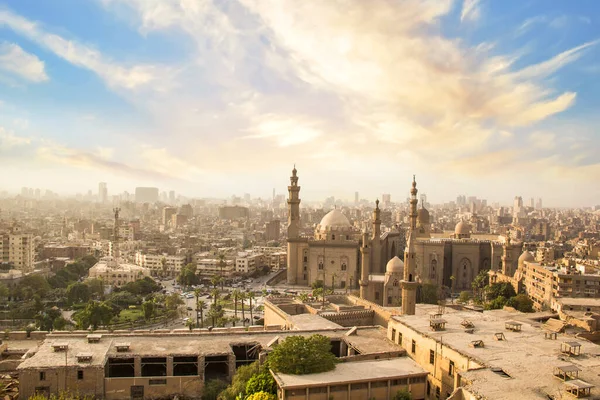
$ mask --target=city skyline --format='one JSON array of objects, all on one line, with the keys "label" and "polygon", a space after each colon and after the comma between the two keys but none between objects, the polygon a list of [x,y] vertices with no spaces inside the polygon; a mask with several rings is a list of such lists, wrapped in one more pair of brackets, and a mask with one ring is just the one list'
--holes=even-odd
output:
[{"label": "city skyline", "polygon": [[562,2],[408,1],[399,4],[382,0],[348,3],[241,0],[225,4],[215,1],[96,0],[87,2],[57,1],[51,4],[32,1],[0,1],[0,157],[5,173],[3,188],[18,193],[23,186],[46,188],[62,193],[97,191],[99,181],[108,183],[108,196],[141,186],[154,186],[190,197],[228,197],[233,193],[268,198],[273,187],[284,195],[293,163],[297,163],[303,200],[321,200],[332,195],[352,202],[356,190],[362,198],[375,199],[388,192],[396,202],[405,201],[407,184],[414,173],[431,203],[453,202],[460,193],[510,205],[514,196],[542,198],[546,207],[594,206],[600,202],[600,187],[593,178],[600,175],[598,122],[594,111],[600,103],[598,12],[600,7],[595,1]]}]

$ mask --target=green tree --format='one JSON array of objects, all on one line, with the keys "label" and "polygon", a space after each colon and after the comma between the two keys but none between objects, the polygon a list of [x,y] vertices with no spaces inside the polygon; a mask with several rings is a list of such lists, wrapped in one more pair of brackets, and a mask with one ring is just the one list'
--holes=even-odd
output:
[{"label": "green tree", "polygon": [[247,397],[246,396],[246,400],[277,400],[277,398],[275,394],[264,392],[256,392]]},{"label": "green tree", "polygon": [[185,323],[185,325],[190,329],[188,330],[192,331],[195,325],[195,323],[192,319],[188,319]]},{"label": "green tree", "polygon": [[258,392],[273,394],[277,394],[277,385],[270,372],[268,370],[261,373],[253,375],[248,381],[246,385],[246,395],[251,395]]},{"label": "green tree", "polygon": [[196,311],[197,315],[199,311],[200,315],[200,326],[198,327],[204,327],[204,310],[208,309],[207,308],[207,305],[205,301],[203,300],[198,300],[196,306]]},{"label": "green tree", "polygon": [[240,303],[241,301],[242,319],[242,320],[244,327],[246,323],[245,314],[245,305],[246,293],[242,292],[240,292],[238,296]]},{"label": "green tree", "polygon": [[507,301],[506,305],[512,307],[521,312],[529,313],[534,312],[533,306],[533,302],[527,295],[523,294],[519,294],[519,295],[512,297]]},{"label": "green tree", "polygon": [[256,361],[251,364],[238,367],[230,385],[223,391],[219,395],[219,399],[228,400],[236,400],[237,397],[244,399],[246,395],[246,386],[248,381],[254,376],[260,373],[261,366],[259,362]]},{"label": "green tree", "polygon": [[90,291],[89,286],[83,283],[77,282],[69,285],[67,289],[67,300],[69,304],[84,303],[90,300]]},{"label": "green tree", "polygon": [[484,289],[489,283],[489,279],[488,270],[480,271],[471,284],[476,302],[479,303],[483,302]]},{"label": "green tree", "polygon": [[423,284],[421,287],[421,299],[422,303],[429,304],[438,304],[438,292],[439,290],[437,285],[431,284]]},{"label": "green tree", "polygon": [[329,338],[318,334],[309,337],[299,336],[290,336],[277,345],[269,357],[269,364],[274,371],[289,374],[295,374],[299,375],[329,371],[335,368],[337,360],[335,356],[331,351],[331,342]]},{"label": "green tree", "polygon": [[167,261],[165,257],[161,258],[161,274],[163,278],[167,276],[168,268]]},{"label": "green tree", "polygon": [[249,300],[250,314],[251,318],[250,323],[252,325],[254,321],[253,318],[253,307],[252,302],[254,298],[255,300],[255,296],[254,292],[251,291],[246,294],[246,298]]},{"label": "green tree", "polygon": [[60,309],[56,308],[57,307],[53,307],[40,312],[35,317],[36,321],[36,325],[40,331],[52,331],[54,328],[54,323],[58,318],[62,318]]},{"label": "green tree", "polygon": [[22,297],[27,300],[32,299],[35,294],[39,295],[43,299],[51,289],[51,287],[47,280],[43,276],[35,274],[30,275],[25,275],[20,281],[18,285],[21,292]]},{"label": "green tree", "polygon": [[90,301],[82,311],[75,315],[78,327],[82,329],[87,329],[90,325],[94,331],[97,329],[99,325],[109,325],[114,315],[112,308],[104,302]]},{"label": "green tree", "polygon": [[221,277],[217,275],[213,275],[211,278],[211,283],[214,289],[216,289],[218,285],[222,282],[222,278]]},{"label": "green tree", "polygon": [[154,317],[156,309],[154,300],[152,299],[153,300],[148,300],[142,303],[142,309],[144,316],[145,321],[149,321]]},{"label": "green tree", "polygon": [[516,296],[516,293],[513,286],[507,282],[503,282],[501,283],[496,283],[486,286],[485,289],[486,300],[490,301],[495,299],[501,296],[507,299]]},{"label": "green tree", "polygon": [[459,294],[458,302],[463,304],[467,304],[471,300],[472,296],[470,292],[468,291],[461,291],[460,296]]},{"label": "green tree", "polygon": [[397,392],[393,398],[393,400],[412,400],[412,396],[410,392],[406,390],[401,390]]},{"label": "green tree", "polygon": [[1,283],[0,284],[0,299],[5,299],[9,297],[10,292],[8,288],[5,284]]},{"label": "green tree", "polygon": [[213,379],[205,383],[203,392],[202,396],[202,400],[217,400],[219,394],[228,386],[224,381],[217,379]]},{"label": "green tree", "polygon": [[503,296],[499,296],[494,299],[490,301],[485,304],[485,310],[501,309],[506,305],[507,301],[507,299]]},{"label": "green tree", "polygon": [[178,275],[177,280],[182,286],[189,287],[195,285],[199,283],[199,279],[196,273],[198,267],[193,263],[189,263],[181,269],[179,276]]},{"label": "green tree", "polygon": [[233,326],[235,326],[235,322],[238,318],[238,311],[237,309],[238,305],[238,301],[240,297],[240,290],[236,289],[234,289],[231,294],[234,301],[234,315]]},{"label": "green tree", "polygon": [[181,298],[177,293],[171,293],[171,294],[165,297],[165,306],[168,311],[177,311],[179,307],[179,306],[184,304],[184,302]]},{"label": "green tree", "polygon": [[89,287],[90,293],[93,296],[97,297],[98,299],[102,299],[104,295],[104,283],[102,279],[100,278],[93,278],[95,279],[90,279],[86,281],[86,285]]}]

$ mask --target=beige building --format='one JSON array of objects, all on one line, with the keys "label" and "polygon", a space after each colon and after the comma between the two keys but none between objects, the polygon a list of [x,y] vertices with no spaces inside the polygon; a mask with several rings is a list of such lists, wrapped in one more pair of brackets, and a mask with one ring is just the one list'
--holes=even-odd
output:
[{"label": "beige building", "polygon": [[[600,354],[600,346],[583,339],[560,333],[555,336],[547,335],[533,315],[511,312],[500,310],[487,311],[480,313],[473,311],[457,311],[447,308],[441,310],[436,306],[419,305],[417,315],[392,316],[388,325],[388,338],[403,347],[411,358],[429,372],[426,387],[426,399],[472,400],[481,399],[508,400],[521,399],[558,399],[571,398],[567,391],[573,388],[573,384],[591,388],[592,398],[600,393],[597,388],[600,384],[600,365],[595,361]],[[566,373],[572,376],[565,381],[556,376]]]},{"label": "beige building", "polygon": [[22,232],[20,228],[15,226],[8,231],[9,232],[0,233],[0,261],[13,264],[14,268],[24,272],[28,272],[32,271],[35,260],[35,247],[32,233]]},{"label": "beige building", "polygon": [[102,279],[105,285],[109,285],[119,287],[151,275],[149,269],[137,265],[118,262],[114,257],[104,257],[88,271],[88,279]]},{"label": "beige building", "polygon": [[197,267],[196,274],[204,278],[209,278],[215,275],[221,276],[225,278],[229,278],[233,277],[236,271],[234,260],[228,259],[224,260],[224,264],[222,265],[220,259],[208,258],[196,258],[195,262]]},{"label": "beige building", "polygon": [[187,263],[187,257],[183,255],[153,254],[148,254],[138,250],[135,255],[135,264],[142,267],[147,268],[150,270],[152,276],[160,276],[164,275],[163,258],[165,261],[166,274],[170,276],[175,276],[179,274],[181,270]]},{"label": "beige building", "polygon": [[239,274],[250,274],[254,272],[259,268],[263,267],[266,263],[265,259],[266,259],[265,255],[260,253],[240,252],[235,260],[235,271]]}]

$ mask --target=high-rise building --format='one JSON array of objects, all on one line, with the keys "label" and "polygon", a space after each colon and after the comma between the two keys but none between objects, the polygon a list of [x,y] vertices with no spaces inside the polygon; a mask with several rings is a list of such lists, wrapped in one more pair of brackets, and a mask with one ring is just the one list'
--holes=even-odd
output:
[{"label": "high-rise building", "polygon": [[174,207],[164,207],[163,209],[162,222],[165,226],[171,223],[172,221],[172,216],[176,214],[178,210]]},{"label": "high-rise building", "polygon": [[536,205],[536,209],[542,210],[540,209],[544,208],[542,206],[542,199],[540,198],[538,198],[538,201]]},{"label": "high-rise building", "polygon": [[102,203],[106,203],[108,194],[107,193],[107,183],[105,182],[100,182],[98,188],[98,201]]},{"label": "high-rise building", "polygon": [[279,240],[280,232],[280,227],[281,225],[280,220],[273,220],[266,224],[266,231],[265,235],[267,241],[274,241]]},{"label": "high-rise building", "polygon": [[359,192],[355,192],[354,201],[354,202],[356,206],[359,202]]},{"label": "high-rise building", "polygon": [[383,194],[382,197],[382,204],[383,208],[386,208],[390,206],[391,202],[391,194]]},{"label": "high-rise building", "polygon": [[136,187],[135,192],[135,201],[141,203],[154,203],[158,201],[159,193],[158,188],[154,187]]},{"label": "high-rise building", "polygon": [[22,232],[19,227],[14,227],[8,232],[0,233],[0,261],[10,263],[17,269],[26,272],[32,271],[35,257],[35,249],[33,239],[33,234]]},{"label": "high-rise building", "polygon": [[169,203],[171,204],[175,204],[175,191],[171,190],[169,193]]}]

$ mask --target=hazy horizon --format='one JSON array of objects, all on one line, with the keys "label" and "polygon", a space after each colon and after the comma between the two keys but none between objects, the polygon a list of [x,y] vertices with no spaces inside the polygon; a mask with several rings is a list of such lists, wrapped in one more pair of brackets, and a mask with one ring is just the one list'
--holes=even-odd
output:
[{"label": "hazy horizon", "polygon": [[598,131],[600,98],[600,2],[588,0],[574,2],[454,0],[424,1],[373,1],[215,0],[128,0],[52,1],[0,0],[0,161],[4,170],[2,188],[17,194],[22,187],[49,189],[62,194],[97,192],[99,182],[107,182],[110,195],[148,185],[194,198],[226,198],[234,194],[270,198],[273,188],[286,195],[293,163],[297,164],[302,200],[321,201],[329,196],[352,201],[357,190],[362,198],[374,200],[389,192],[394,202],[405,201],[413,174],[431,204],[452,201],[463,194],[510,206],[514,197],[543,199],[544,207],[588,207],[600,204],[600,135]]}]

